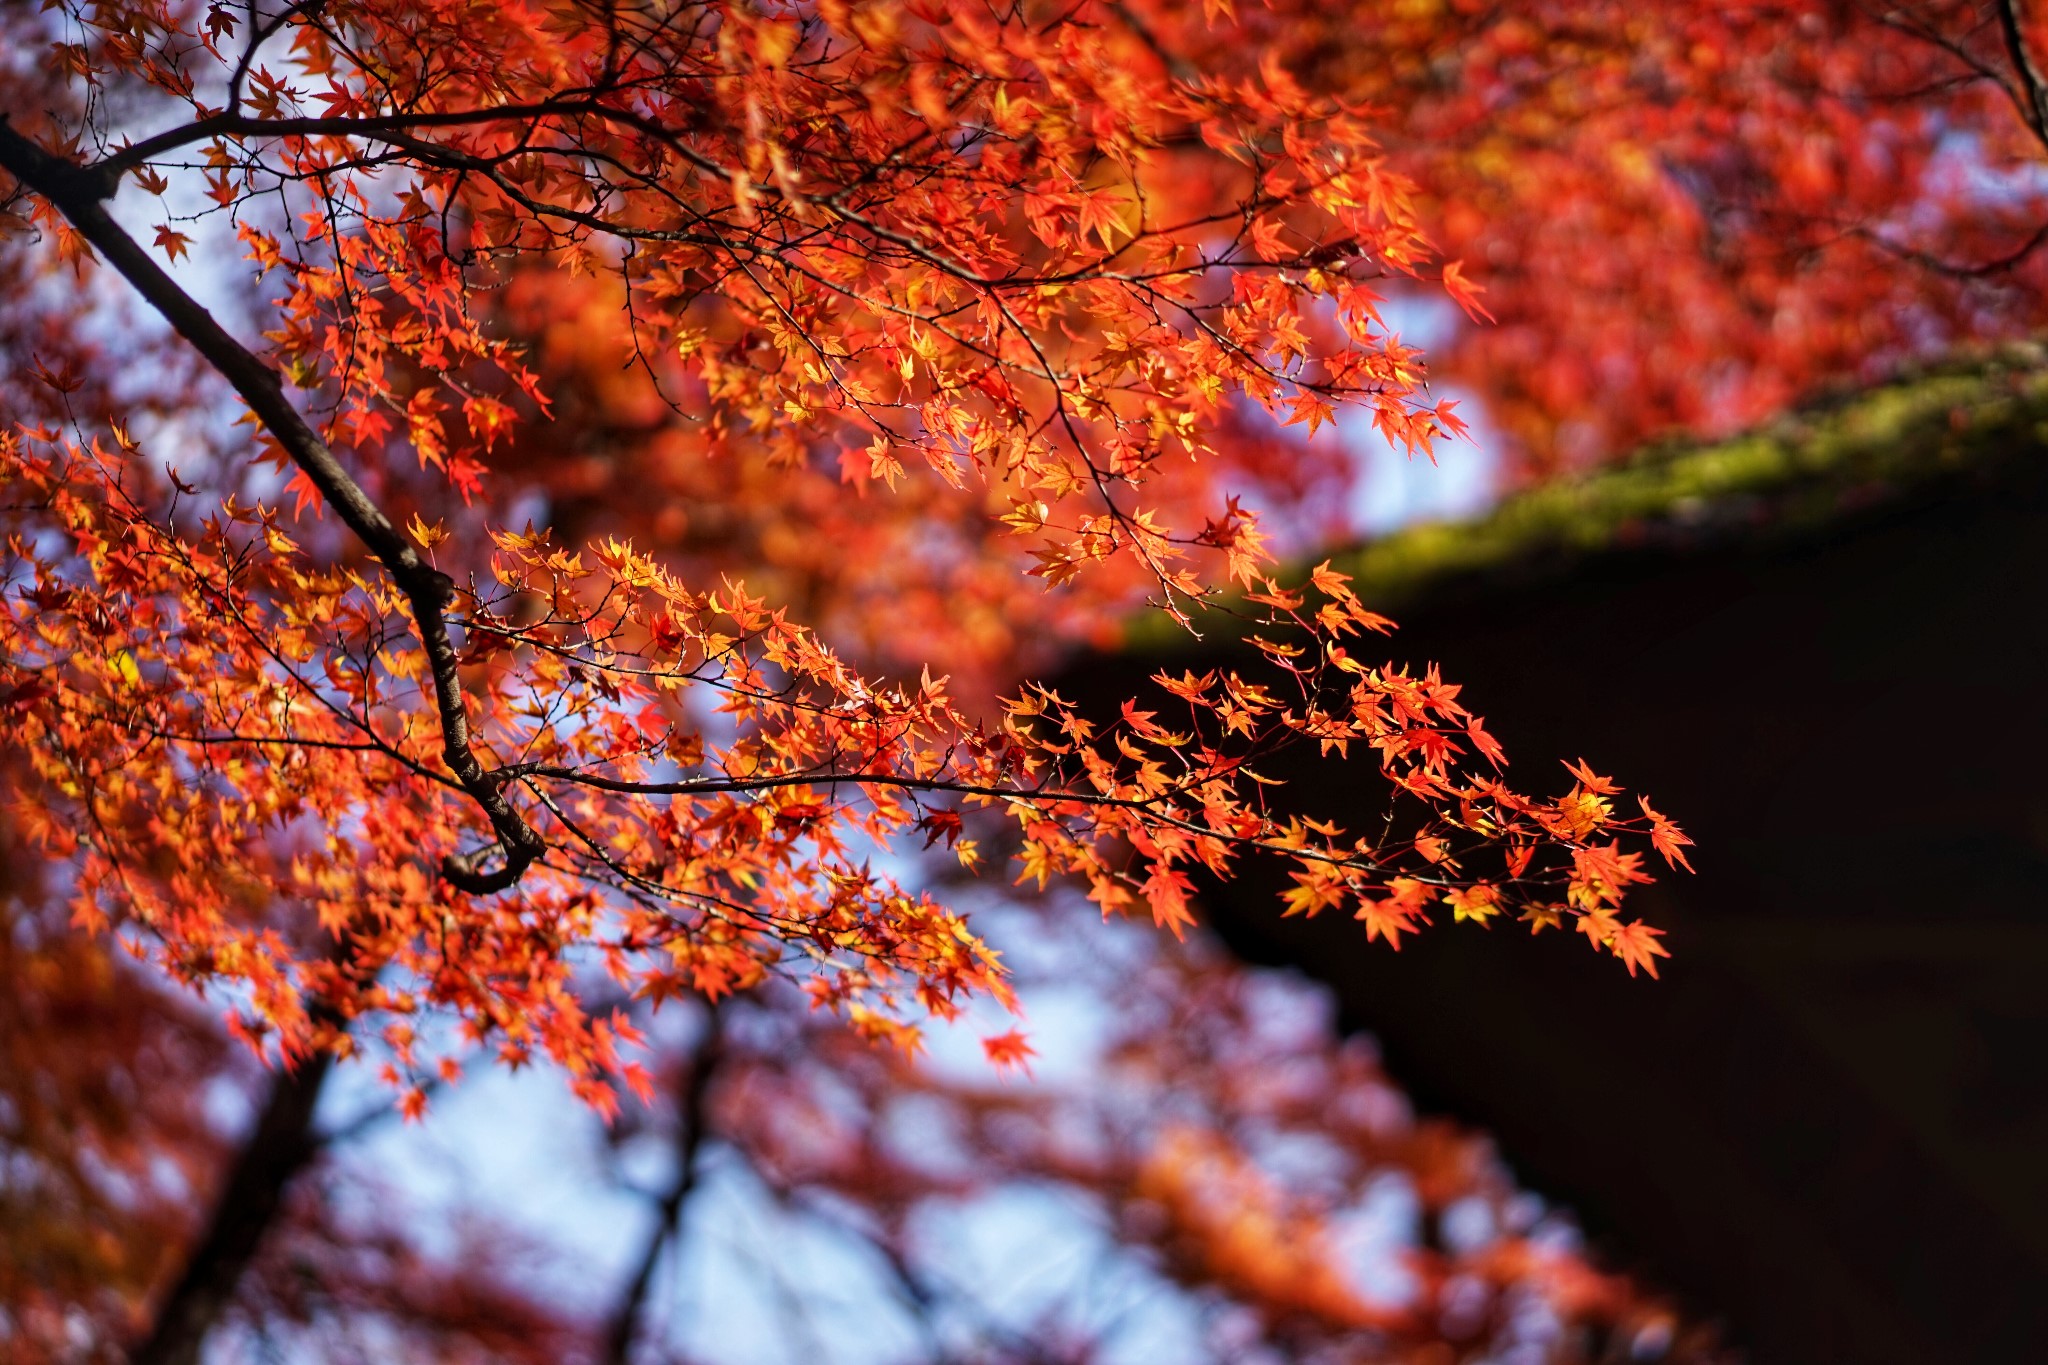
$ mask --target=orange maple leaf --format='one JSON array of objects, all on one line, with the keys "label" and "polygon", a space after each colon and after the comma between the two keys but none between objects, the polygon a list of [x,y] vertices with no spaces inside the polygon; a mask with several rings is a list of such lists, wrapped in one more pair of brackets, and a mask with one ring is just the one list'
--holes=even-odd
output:
[{"label": "orange maple leaf", "polygon": [[1018,1030],[1012,1030],[1001,1034],[985,1037],[980,1041],[988,1061],[1000,1069],[1018,1068],[1031,1075],[1030,1060],[1038,1055],[1030,1045],[1025,1034]]},{"label": "orange maple leaf", "polygon": [[187,254],[190,240],[188,235],[175,231],[167,225],[157,227],[155,233],[154,244],[164,250],[171,260],[175,261]]},{"label": "orange maple leaf", "polygon": [[1610,779],[1594,773],[1582,757],[1576,765],[1567,761],[1564,765],[1589,792],[1604,796],[1617,794],[1623,789]]},{"label": "orange maple leaf", "polygon": [[1664,932],[1636,920],[1613,930],[1608,942],[1612,950],[1626,965],[1632,978],[1639,966],[1654,979],[1659,975],[1654,958],[1670,956],[1658,940]]},{"label": "orange maple leaf", "polygon": [[1485,289],[1464,277],[1462,261],[1452,260],[1444,265],[1442,272],[1442,282],[1445,289],[1473,321],[1495,322],[1495,317],[1477,298]]},{"label": "orange maple leaf", "polygon": [[1639,804],[1652,825],[1651,836],[1652,845],[1665,859],[1668,865],[1684,867],[1689,873],[1694,870],[1681,847],[1692,845],[1694,841],[1684,834],[1678,825],[1652,807],[1646,798],[1638,797]]}]

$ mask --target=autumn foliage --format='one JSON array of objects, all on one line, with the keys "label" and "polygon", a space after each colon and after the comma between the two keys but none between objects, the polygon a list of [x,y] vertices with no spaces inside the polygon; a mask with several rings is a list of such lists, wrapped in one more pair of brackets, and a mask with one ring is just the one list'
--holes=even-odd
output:
[{"label": "autumn foliage", "polygon": [[[1414,458],[1453,457],[1462,426],[1393,311],[1447,299],[1469,320],[1449,372],[1486,395],[1530,474],[1606,456],[1646,434],[1750,421],[1814,380],[1962,337],[2034,326],[2041,182],[2014,175],[2048,129],[2025,18],[2000,6],[1678,5],[971,4],[229,3],[127,0],[6,16],[6,404],[0,678],[13,856],[43,869],[30,903],[225,1004],[234,1031],[269,1058],[372,1054],[410,1113],[473,1057],[550,1058],[601,1111],[654,1092],[642,1030],[663,1000],[758,997],[914,1054],[923,1022],[1012,997],[1011,975],[962,908],[960,869],[1185,931],[1198,878],[1277,858],[1291,874],[1281,914],[1346,914],[1391,948],[1436,920],[1559,929],[1653,977],[1665,950],[1625,896],[1687,851],[1677,824],[1582,760],[1517,779],[1453,677],[1399,650],[1341,573],[1279,564],[1327,539],[1347,460],[1320,430],[1350,409]],[[1272,1312],[1421,1344],[1437,1329],[1356,1306],[1322,1276],[1316,1238],[1228,1141],[1188,1126],[1081,1180],[1165,1209],[1158,1254]],[[1106,711],[1039,680],[1072,645],[1112,643],[1133,610],[1247,643],[1230,665],[1168,672]],[[1260,768],[1290,746],[1375,760],[1381,784],[1346,811],[1308,809]],[[1029,1037],[1004,1025],[985,1044],[998,1063],[1027,1062]],[[857,1078],[906,1064],[861,1052],[834,1063]],[[1525,1246],[1478,1275],[1537,1275]],[[1636,1311],[1590,1279],[1570,1293]]]},{"label": "autumn foliage", "polygon": [[[140,474],[154,462],[132,432],[26,424],[8,437],[9,480],[33,506],[15,540],[11,704],[41,787],[21,818],[53,857],[75,859],[78,916],[143,928],[176,975],[240,983],[242,1030],[298,1050],[335,1043],[358,1017],[451,1008],[507,1059],[540,1048],[591,1081],[624,1068],[614,1024],[586,1016],[566,982],[573,950],[594,949],[636,993],[725,992],[790,969],[872,1036],[1003,985],[999,967],[956,913],[874,869],[871,854],[908,835],[980,856],[963,818],[990,807],[1013,822],[1021,880],[1078,877],[1104,910],[1188,924],[1189,871],[1267,852],[1299,863],[1293,910],[1344,909],[1393,942],[1449,895],[1458,917],[1572,921],[1631,964],[1650,964],[1655,933],[1616,914],[1641,864],[1614,836],[1668,825],[1616,809],[1589,773],[1560,798],[1523,797],[1500,782],[1500,754],[1449,682],[1357,658],[1360,640],[1387,627],[1331,572],[1292,587],[1271,576],[1257,516],[1237,502],[1152,505],[1154,470],[1207,456],[1234,394],[1314,430],[1339,403],[1365,403],[1391,439],[1424,451],[1453,418],[1421,397],[1419,359],[1385,330],[1373,281],[1445,272],[1361,115],[1265,66],[1238,79],[1191,79],[1151,53],[1134,23],[1053,23],[939,7],[788,14],[493,9],[452,13],[409,4],[243,22],[226,10],[99,13],[60,55],[82,77],[103,66],[189,101],[192,119],[113,152],[90,174],[12,134],[32,221],[73,258],[96,246],[227,375],[260,423],[252,460],[286,475],[280,504]],[[1266,670],[1159,679],[1160,694],[1092,719],[1038,685],[976,714],[939,677],[870,677],[738,580],[688,583],[624,539],[569,546],[527,527],[456,537],[430,484],[403,530],[366,490],[386,466],[430,466],[459,505],[483,495],[492,450],[547,391],[470,302],[536,255],[562,270],[615,276],[642,372],[727,443],[764,432],[764,459],[864,458],[866,479],[984,487],[1047,588],[1103,573],[1141,584],[1182,620],[1229,581],[1256,615]],[[307,193],[305,213],[236,233],[281,300],[263,360],[243,351],[97,207],[125,175],[156,191],[191,161],[222,208]],[[1252,764],[1285,743],[1372,748],[1414,816],[1369,839],[1271,808]],[[307,905],[339,950],[307,961],[264,914],[278,899]],[[361,51],[431,53],[417,71],[369,70]],[[325,434],[295,418],[283,382],[310,392]],[[361,547],[305,544],[327,515]],[[167,224],[155,244],[176,259],[189,235]]]}]

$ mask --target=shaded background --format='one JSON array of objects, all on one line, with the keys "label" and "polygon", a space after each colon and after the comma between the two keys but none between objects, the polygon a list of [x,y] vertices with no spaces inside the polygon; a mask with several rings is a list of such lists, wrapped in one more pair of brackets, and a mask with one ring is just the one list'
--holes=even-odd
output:
[{"label": "shaded background", "polygon": [[[1280,919],[1269,908],[1281,886],[1270,868],[1204,890],[1217,929],[1248,960],[1294,966],[1336,988],[1344,1023],[1381,1041],[1391,1074],[1421,1104],[1484,1124],[1531,1187],[1570,1203],[1607,1254],[1673,1288],[1761,1361],[2013,1361],[2048,1339],[2048,992],[2048,719],[2041,702],[2048,676],[2048,490],[2033,407],[1958,391],[1958,405],[1875,437],[1832,473],[1819,458],[1708,498],[1650,500],[1608,525],[1597,487],[1572,518],[1514,539],[1514,516],[1495,516],[1508,544],[1479,568],[1430,577],[1390,546],[1360,562],[1410,599],[1386,653],[1416,666],[1437,661],[1524,764],[1578,754],[1678,813],[1697,840],[1698,876],[1668,875],[1640,895],[1674,954],[1661,982],[1624,977],[1570,936],[1440,927],[1387,952],[1342,918]],[[1279,774],[1364,826],[1379,810],[1373,768],[1325,769],[1305,751]],[[1137,670],[1108,659],[1075,676],[1113,696]]]}]

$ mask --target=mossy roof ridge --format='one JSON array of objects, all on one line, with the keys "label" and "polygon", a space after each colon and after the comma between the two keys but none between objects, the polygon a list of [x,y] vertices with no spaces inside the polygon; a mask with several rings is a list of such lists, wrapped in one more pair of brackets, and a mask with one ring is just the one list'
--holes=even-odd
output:
[{"label": "mossy roof ridge", "polygon": [[[1750,431],[1720,441],[1659,443],[1584,476],[1543,483],[1509,496],[1477,519],[1414,525],[1330,556],[1335,567],[1352,576],[1363,601],[1378,610],[1398,610],[1501,583],[1557,576],[1591,559],[1618,553],[1684,553],[1730,542],[1755,543],[1817,530],[1957,476],[1987,472],[2048,447],[2048,344],[2027,343],[1943,358],[1870,385],[1836,387]],[[1170,647],[1170,637],[1187,638],[1164,622],[1134,627],[1130,647]],[[1196,622],[1205,635],[1231,635],[1234,618],[1218,612]]]}]

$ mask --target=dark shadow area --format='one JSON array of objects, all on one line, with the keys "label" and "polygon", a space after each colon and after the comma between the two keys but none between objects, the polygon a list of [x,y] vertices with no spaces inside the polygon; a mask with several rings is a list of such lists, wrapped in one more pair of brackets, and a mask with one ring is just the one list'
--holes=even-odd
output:
[{"label": "dark shadow area", "polygon": [[[1298,967],[1337,988],[1347,1027],[1371,1031],[1417,1104],[1491,1129],[1519,1179],[1571,1207],[1614,1263],[1640,1270],[1726,1330],[1759,1364],[1997,1362],[2037,1358],[2048,1336],[2048,479],[2006,474],[1794,544],[1604,557],[1521,587],[1501,586],[1413,611],[1386,651],[1400,661],[1440,663],[1507,746],[1518,788],[1548,794],[1569,784],[1555,760],[1583,756],[1681,821],[1697,840],[1698,877],[1670,874],[1633,903],[1668,932],[1673,957],[1661,982],[1632,978],[1573,936],[1442,924],[1391,953],[1346,918],[1281,919],[1274,867],[1205,891],[1214,926],[1247,959]],[[1320,767],[1304,752],[1285,773],[1328,812],[1379,788],[1367,771]],[[1132,686],[1129,673],[1088,677],[1089,690]]]}]

